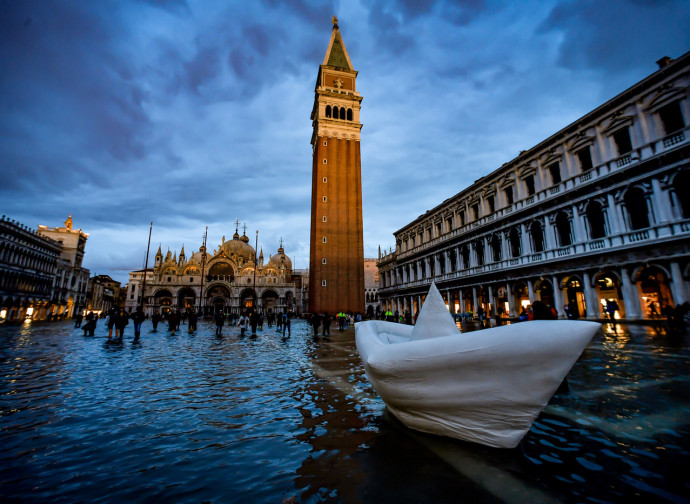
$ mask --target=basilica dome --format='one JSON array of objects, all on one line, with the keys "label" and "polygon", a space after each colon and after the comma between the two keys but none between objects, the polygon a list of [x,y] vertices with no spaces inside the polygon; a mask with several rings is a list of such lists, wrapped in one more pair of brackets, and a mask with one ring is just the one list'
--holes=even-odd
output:
[{"label": "basilica dome", "polygon": [[281,247],[278,249],[278,253],[272,256],[269,263],[278,269],[283,269],[292,270],[292,264],[290,258],[284,252],[284,250],[281,243]]},{"label": "basilica dome", "polygon": [[221,245],[222,250],[229,256],[234,255],[238,256],[250,261],[253,261],[255,256],[255,249],[248,243],[248,239],[244,235],[241,239],[236,232],[232,240],[226,241]]}]

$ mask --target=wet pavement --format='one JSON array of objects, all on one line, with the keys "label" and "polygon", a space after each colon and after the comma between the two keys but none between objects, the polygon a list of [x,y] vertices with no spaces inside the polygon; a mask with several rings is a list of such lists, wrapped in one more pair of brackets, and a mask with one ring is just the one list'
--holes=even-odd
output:
[{"label": "wet pavement", "polygon": [[690,341],[686,335],[670,335],[662,328],[629,325],[603,326],[569,374],[570,394],[554,397],[517,448],[501,450],[418,433],[403,427],[390,415],[365,378],[354,343],[354,331],[332,331],[331,339],[314,341],[304,321],[295,320],[288,340],[266,326],[254,340],[226,326],[223,337],[216,338],[211,322],[200,321],[197,333],[153,331],[145,321],[140,344],[133,344],[130,324],[122,346],[105,345],[107,331],[102,320],[91,338],[68,322],[0,326],[0,497],[3,502],[256,502],[433,503],[460,502],[690,502],[690,366]]}]

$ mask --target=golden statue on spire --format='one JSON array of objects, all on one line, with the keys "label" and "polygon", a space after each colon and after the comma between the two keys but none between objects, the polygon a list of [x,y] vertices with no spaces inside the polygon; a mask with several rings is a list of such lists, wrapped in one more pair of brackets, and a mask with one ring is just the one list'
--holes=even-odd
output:
[{"label": "golden statue on spire", "polygon": [[72,217],[70,213],[69,216],[67,220],[65,222],[65,227],[68,229],[72,229],[73,226]]}]

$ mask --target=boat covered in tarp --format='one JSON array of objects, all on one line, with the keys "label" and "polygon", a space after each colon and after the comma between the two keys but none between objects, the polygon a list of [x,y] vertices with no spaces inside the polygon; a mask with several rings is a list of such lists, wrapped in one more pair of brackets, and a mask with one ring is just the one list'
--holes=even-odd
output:
[{"label": "boat covered in tarp", "polygon": [[356,342],[367,377],[390,411],[404,424],[412,429],[500,448],[516,447],[564,379],[600,326],[595,322],[562,320],[539,320],[462,333],[458,329],[437,288],[432,284],[415,326],[376,320],[356,323]]}]

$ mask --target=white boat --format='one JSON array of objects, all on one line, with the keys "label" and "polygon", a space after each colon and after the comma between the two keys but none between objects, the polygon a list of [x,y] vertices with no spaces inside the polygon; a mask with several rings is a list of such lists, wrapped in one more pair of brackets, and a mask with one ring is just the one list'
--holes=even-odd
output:
[{"label": "white boat", "polygon": [[367,377],[390,411],[404,424],[412,429],[500,448],[516,447],[564,379],[600,326],[595,322],[560,320],[531,321],[464,333],[460,332],[433,283],[415,326],[381,321],[367,321],[356,324],[356,342]]}]

